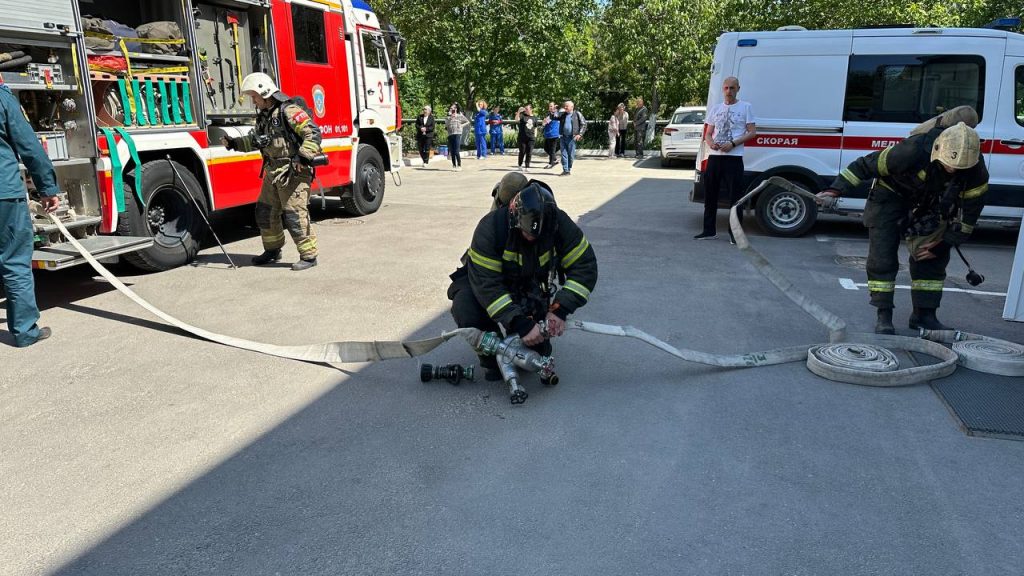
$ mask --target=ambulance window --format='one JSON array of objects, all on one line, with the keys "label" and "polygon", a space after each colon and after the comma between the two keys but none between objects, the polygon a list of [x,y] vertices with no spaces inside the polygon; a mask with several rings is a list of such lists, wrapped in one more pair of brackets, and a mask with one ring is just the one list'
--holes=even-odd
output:
[{"label": "ambulance window", "polygon": [[984,99],[984,59],[978,56],[872,56],[851,56],[847,84],[844,119],[848,121],[861,121],[919,123],[955,106],[970,105],[982,116]]},{"label": "ambulance window", "polygon": [[327,58],[325,34],[325,11],[298,5],[293,3],[291,7],[293,32],[296,56],[297,61],[325,64],[328,62]]},{"label": "ambulance window", "polygon": [[1020,66],[1016,68],[1015,77],[1015,110],[1016,120],[1019,125],[1024,126],[1024,66]]}]

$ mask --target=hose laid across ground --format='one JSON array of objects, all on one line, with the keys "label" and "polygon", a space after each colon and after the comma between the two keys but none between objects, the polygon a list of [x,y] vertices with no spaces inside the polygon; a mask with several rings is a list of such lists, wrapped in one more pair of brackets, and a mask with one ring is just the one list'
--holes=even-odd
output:
[{"label": "hose laid across ground", "polygon": [[[1024,348],[1016,344],[961,332],[928,334],[929,339],[869,334],[847,334],[845,321],[807,297],[750,245],[734,207],[730,212],[730,225],[738,247],[764,276],[792,301],[828,329],[830,343],[809,347],[805,345],[737,355],[721,355],[676,348],[638,329],[576,320],[567,323],[567,327],[591,333],[638,339],[685,361],[721,367],[745,368],[804,361],[811,372],[828,379],[869,386],[904,386],[944,377],[954,372],[957,361],[974,370],[1010,375],[1024,375]],[[117,289],[146,310],[179,329],[202,338],[229,346],[295,360],[322,363],[367,362],[418,356],[429,352],[452,338],[461,337],[471,344],[479,340],[480,330],[469,328],[443,332],[440,337],[411,341],[335,342],[302,346],[280,346],[226,336],[201,329],[180,321],[156,308],[133,292],[97,261],[68,231],[55,215],[51,218],[62,234],[94,269]],[[941,360],[935,364],[902,369],[889,347],[928,354]],[[781,178],[774,177],[765,181],[736,204],[741,205],[768,186],[778,186],[813,200],[814,195]],[[954,349],[960,344],[962,349],[955,352],[936,342],[953,342]],[[981,349],[987,356],[981,357],[966,348]]]},{"label": "hose laid across ground", "polygon": [[204,339],[233,347],[289,359],[318,363],[342,363],[371,362],[383,360],[415,357],[429,352],[452,338],[461,337],[471,342],[479,337],[480,331],[472,328],[460,329],[443,332],[441,336],[422,340],[402,341],[332,342],[328,343],[296,346],[284,346],[262,343],[218,334],[187,324],[160,310],[139,296],[105,268],[74,238],[55,215],[49,214],[50,218],[64,236],[86,260],[90,266],[120,292],[148,311],[174,327]]}]

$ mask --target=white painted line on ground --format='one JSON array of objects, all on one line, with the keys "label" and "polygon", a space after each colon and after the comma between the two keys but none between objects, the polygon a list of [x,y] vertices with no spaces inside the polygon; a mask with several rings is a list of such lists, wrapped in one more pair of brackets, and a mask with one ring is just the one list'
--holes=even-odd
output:
[{"label": "white painted line on ground", "polygon": [[829,242],[832,240],[829,236],[825,235],[816,235],[815,238],[817,242]]},{"label": "white painted line on ground", "polygon": [[[1004,292],[993,292],[969,289],[951,288],[943,288],[943,292],[955,292],[972,294],[977,295],[1005,297],[1007,294]],[[852,279],[846,278],[838,278],[839,282],[842,288],[849,290],[859,290],[859,288],[867,288],[867,283],[855,283]],[[910,290],[912,287],[905,285],[896,285],[895,288],[899,289]]]},{"label": "white painted line on ground", "polygon": [[847,278],[839,278],[840,285],[845,289],[850,290],[858,290],[857,284],[851,279]]}]

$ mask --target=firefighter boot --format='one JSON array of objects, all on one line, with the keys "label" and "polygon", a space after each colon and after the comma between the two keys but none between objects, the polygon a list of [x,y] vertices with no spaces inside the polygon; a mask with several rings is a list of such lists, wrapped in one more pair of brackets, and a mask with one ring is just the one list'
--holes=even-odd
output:
[{"label": "firefighter boot", "polygon": [[895,335],[895,329],[892,321],[893,309],[891,308],[877,308],[877,318],[874,332],[878,334]]},{"label": "firefighter boot", "polygon": [[932,331],[941,330],[951,330],[953,329],[941,323],[936,316],[936,308],[919,308],[915,307],[909,319],[909,327],[912,329],[924,329]]},{"label": "firefighter boot", "polygon": [[311,260],[302,259],[292,264],[291,269],[294,271],[302,271],[317,266],[317,259],[315,258],[309,259]]},{"label": "firefighter boot", "polygon": [[266,250],[261,254],[252,258],[251,263],[258,266],[264,265],[279,261],[282,256],[281,248],[275,250]]}]

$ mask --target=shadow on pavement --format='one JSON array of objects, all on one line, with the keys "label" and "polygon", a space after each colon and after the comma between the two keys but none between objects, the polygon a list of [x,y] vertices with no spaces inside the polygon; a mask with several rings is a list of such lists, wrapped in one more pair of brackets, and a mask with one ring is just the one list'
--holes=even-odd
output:
[{"label": "shadow on pavement", "polygon": [[[928,483],[944,481],[944,473],[919,473],[950,459],[949,439],[929,448],[934,427],[949,428],[939,405],[907,410],[919,390],[871,390],[821,381],[797,364],[750,370],[717,370],[679,362],[635,341],[574,333],[554,343],[562,384],[544,389],[533,375],[524,380],[531,397],[513,408],[502,383],[419,383],[417,359],[368,365],[296,414],[57,571],[58,575],[217,574],[662,574],[678,572],[682,562],[702,573],[801,573],[813,565],[818,573],[878,572],[951,573],[942,568],[958,565],[958,534],[977,520],[959,513],[977,500],[948,485],[938,507]],[[823,341],[825,329],[795,312],[727,242],[697,243],[689,239],[700,212],[689,208],[677,180],[645,179],[581,219],[601,264],[601,277],[592,301],[577,317],[605,323],[636,325],[675,346],[725,353]],[[468,346],[454,340],[420,360],[438,364],[476,362]],[[834,265],[806,250],[786,271],[832,271]],[[414,338],[436,335],[454,324],[446,314],[417,329]],[[1017,521],[1012,510],[986,521],[1001,527]],[[790,253],[798,246],[767,242],[767,252]],[[885,426],[898,437],[890,442],[867,433]],[[914,456],[895,461],[893,444],[907,446]],[[844,293],[828,303],[843,308]],[[897,508],[900,522],[885,522]]]}]

